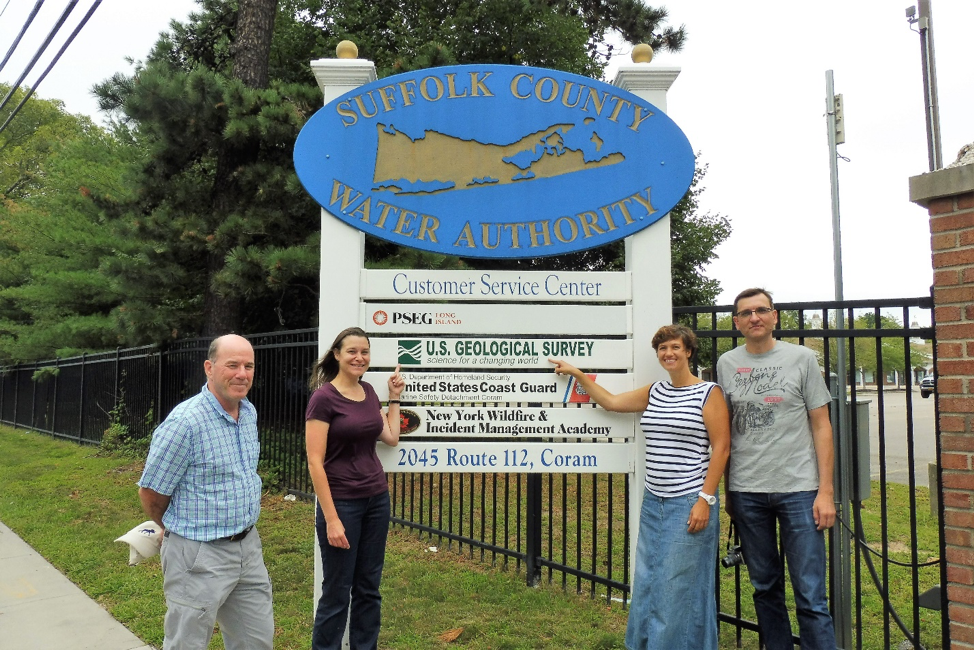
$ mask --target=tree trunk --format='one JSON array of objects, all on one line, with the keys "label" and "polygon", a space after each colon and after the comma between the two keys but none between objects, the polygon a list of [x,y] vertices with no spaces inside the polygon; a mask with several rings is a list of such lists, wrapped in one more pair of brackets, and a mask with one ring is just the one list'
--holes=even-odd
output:
[{"label": "tree trunk", "polygon": [[[269,57],[278,0],[240,0],[237,18],[236,39],[234,44],[233,77],[252,89],[266,88],[269,83]],[[213,288],[213,278],[223,267],[227,250],[214,250],[209,252],[207,289],[204,298],[204,335],[216,336],[231,332],[239,332],[242,321],[241,299],[218,295]],[[213,204],[218,214],[225,215],[246,201],[239,195],[239,190],[233,178],[238,168],[256,161],[259,153],[256,148],[245,149],[235,148],[224,142],[218,153],[213,192],[214,196]]]},{"label": "tree trunk", "polygon": [[234,48],[233,77],[240,80],[250,88],[266,88],[269,82],[268,73],[270,51],[278,0],[240,0],[237,21],[236,40]]},{"label": "tree trunk", "polygon": [[205,315],[202,336],[215,337],[230,333],[241,333],[241,301],[233,297],[221,296],[214,290],[212,280],[224,265],[225,254],[215,251],[208,253],[207,266],[207,273],[209,280],[204,295],[203,310]]}]

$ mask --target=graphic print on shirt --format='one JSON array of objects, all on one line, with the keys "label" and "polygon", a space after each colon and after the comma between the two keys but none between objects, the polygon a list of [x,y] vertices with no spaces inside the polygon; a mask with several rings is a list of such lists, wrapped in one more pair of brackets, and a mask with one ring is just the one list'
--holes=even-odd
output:
[{"label": "graphic print on shirt", "polygon": [[780,365],[762,368],[744,367],[737,368],[734,378],[734,429],[745,436],[758,435],[774,431],[777,405],[783,401],[783,379]]}]

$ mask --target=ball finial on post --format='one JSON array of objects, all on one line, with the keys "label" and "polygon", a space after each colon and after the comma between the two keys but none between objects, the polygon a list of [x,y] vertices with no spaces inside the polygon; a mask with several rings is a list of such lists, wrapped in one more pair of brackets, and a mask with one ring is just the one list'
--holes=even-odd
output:
[{"label": "ball finial on post", "polygon": [[634,46],[631,55],[632,61],[635,63],[651,63],[654,53],[652,48],[647,44],[641,43]]},{"label": "ball finial on post", "polygon": [[342,40],[336,47],[336,54],[338,59],[354,59],[358,58],[358,49],[355,43],[349,40]]}]

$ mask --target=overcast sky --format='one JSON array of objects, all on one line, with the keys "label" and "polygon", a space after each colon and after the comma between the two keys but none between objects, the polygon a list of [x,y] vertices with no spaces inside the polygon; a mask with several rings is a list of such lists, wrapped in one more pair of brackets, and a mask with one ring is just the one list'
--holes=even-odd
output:
[{"label": "overcast sky", "polygon": [[[772,290],[779,301],[826,300],[834,297],[830,184],[825,114],[825,72],[833,69],[836,92],[844,95],[847,141],[838,151],[850,161],[839,163],[844,291],[846,299],[926,296],[932,281],[928,221],[924,210],[908,201],[908,178],[927,171],[919,37],[907,24],[904,9],[915,0],[818,0],[808,3],[761,0],[736,4],[725,0],[672,0],[666,3],[672,25],[685,24],[690,34],[682,54],[658,54],[652,65],[683,68],[668,96],[668,111],[709,166],[702,207],[730,218],[734,231],[707,272],[722,283],[721,303],[729,302],[739,289],[757,284]],[[182,19],[197,5],[190,0],[104,0],[88,25],[38,90],[40,97],[62,99],[70,112],[91,114],[101,121],[89,89],[116,71],[132,71],[125,58],[143,58],[171,18]],[[974,73],[971,66],[970,26],[974,24],[974,0],[932,0],[944,165],[953,162],[960,147],[974,140]],[[5,84],[15,81],[68,1],[48,0],[22,44],[0,75]],[[0,20],[0,55],[5,54],[36,0],[10,0]],[[93,0],[81,0],[66,28],[24,83],[32,84]]]}]

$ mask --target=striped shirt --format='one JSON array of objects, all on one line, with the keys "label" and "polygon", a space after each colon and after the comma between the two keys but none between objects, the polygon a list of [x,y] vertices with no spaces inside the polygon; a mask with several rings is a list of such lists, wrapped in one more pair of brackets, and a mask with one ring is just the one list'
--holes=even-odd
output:
[{"label": "striped shirt", "polygon": [[646,437],[646,489],[656,496],[671,497],[695,494],[702,488],[710,456],[710,441],[703,419],[703,407],[716,383],[702,382],[683,387],[674,387],[669,381],[655,382],[650,388],[648,405],[640,420],[641,427]]},{"label": "striped shirt", "polygon": [[190,540],[206,542],[235,534],[256,523],[259,515],[262,481],[256,472],[259,450],[256,408],[245,398],[240,403],[238,420],[232,419],[204,384],[201,392],[179,404],[153,433],[150,449],[139,485],[172,498],[161,522],[167,529]]}]

